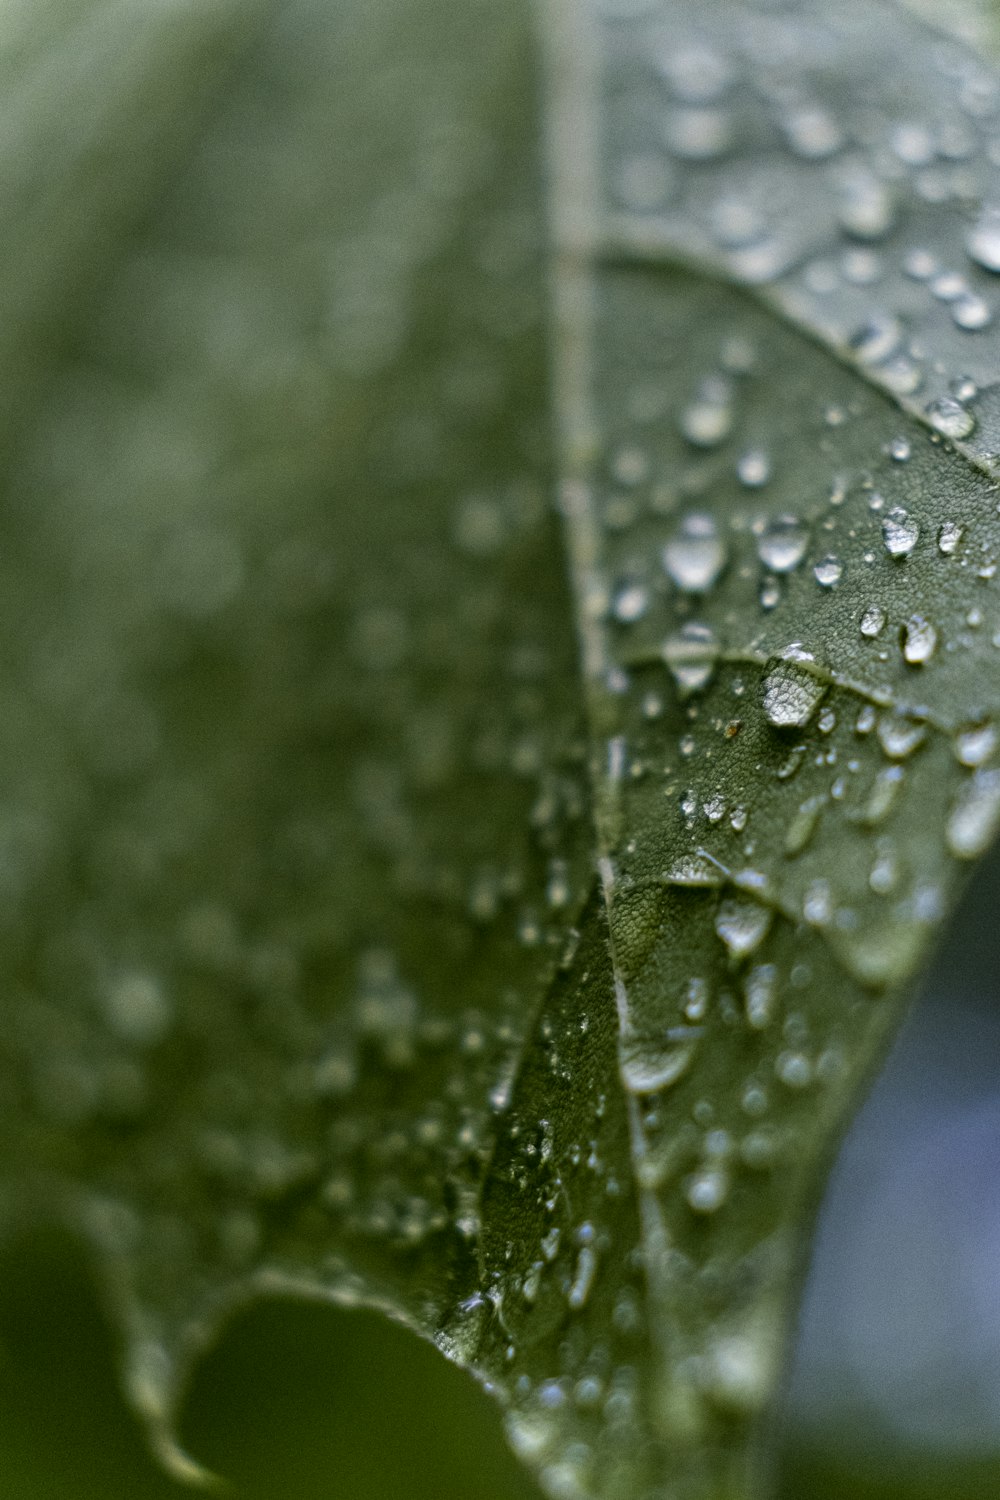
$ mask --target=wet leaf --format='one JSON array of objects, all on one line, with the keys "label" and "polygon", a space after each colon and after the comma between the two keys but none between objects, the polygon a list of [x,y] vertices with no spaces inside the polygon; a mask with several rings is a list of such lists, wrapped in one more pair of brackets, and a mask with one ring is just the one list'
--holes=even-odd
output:
[{"label": "wet leaf", "polygon": [[[555,0],[527,10],[445,0],[378,8],[300,1],[247,19],[246,7],[93,5],[70,30],[57,6],[33,5],[0,60],[14,74],[0,173],[32,171],[7,273],[1,765],[3,1219],[55,1214],[93,1244],[123,1330],[127,1390],[167,1461],[195,1473],[174,1437],[177,1407],[191,1364],[241,1302],[279,1289],[384,1309],[473,1371],[501,1400],[512,1445],[555,1497],[729,1497],[766,1491],[767,1440],[808,1228],[824,1164],[970,865],[1000,827],[996,273],[1000,265],[1000,80],[964,46],[891,7]],[[78,110],[79,132],[50,131],[53,78]],[[109,45],[123,12],[134,21],[135,54]]]}]

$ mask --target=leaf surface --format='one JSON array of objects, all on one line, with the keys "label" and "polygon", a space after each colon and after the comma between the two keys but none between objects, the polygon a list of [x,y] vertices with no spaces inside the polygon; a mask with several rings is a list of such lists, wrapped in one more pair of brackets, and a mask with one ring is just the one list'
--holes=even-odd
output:
[{"label": "leaf surface", "polygon": [[[227,91],[191,147],[191,104],[164,117],[162,156],[129,155],[136,193],[121,207],[117,155],[90,161],[92,223],[56,188],[83,167],[30,144],[52,208],[39,275],[13,272],[9,392],[28,348],[30,400],[9,401],[4,554],[2,1073],[5,1220],[56,1212],[93,1243],[122,1321],[128,1389],[165,1458],[194,1473],[173,1432],[190,1363],[241,1301],[280,1289],[383,1308],[472,1370],[505,1404],[510,1440],[552,1496],[747,1496],[766,1484],[767,1440],[809,1223],[826,1159],[969,866],[1000,823],[996,439],[999,83],[980,59],[896,8],[550,1],[537,15],[480,4],[336,9],[305,1],[262,16],[251,42],[231,7],[168,8],[135,77],[185,78],[202,99],[204,58],[231,57]],[[83,38],[54,29],[43,66],[106,58],[107,5],[90,7]],[[54,344],[38,321],[60,305]]]}]

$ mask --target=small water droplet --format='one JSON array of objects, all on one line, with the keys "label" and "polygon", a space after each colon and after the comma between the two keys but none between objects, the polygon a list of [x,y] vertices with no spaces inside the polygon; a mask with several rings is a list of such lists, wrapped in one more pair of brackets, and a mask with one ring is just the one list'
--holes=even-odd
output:
[{"label": "small water droplet", "polygon": [[837,585],[842,578],[844,570],[843,565],[839,559],[832,555],[828,555],[814,565],[813,573],[816,580],[823,588],[831,588]]},{"label": "small water droplet", "polygon": [[813,1077],[813,1069],[811,1061],[804,1053],[788,1050],[779,1054],[775,1064],[775,1075],[787,1087],[794,1090],[800,1090],[809,1086]]},{"label": "small water droplet", "polygon": [[985,328],[992,322],[992,310],[989,305],[983,298],[972,292],[967,292],[953,301],[951,305],[952,317],[957,326],[969,332],[975,332]]},{"label": "small water droplet", "polygon": [[944,555],[953,555],[960,543],[964,533],[964,528],[956,522],[946,522],[941,525],[938,535],[938,549]]},{"label": "small water droplet", "polygon": [[679,528],[663,550],[663,564],[666,572],[678,588],[686,592],[701,593],[711,590],[726,562],[726,550],[712,516],[706,513],[693,512],[684,517]]},{"label": "small water droplet", "polygon": [[712,1214],[718,1211],[724,1204],[728,1195],[729,1187],[728,1173],[718,1167],[707,1167],[691,1175],[685,1186],[685,1195],[688,1203],[692,1210],[700,1214]]},{"label": "small water droplet", "polygon": [[732,427],[733,413],[730,388],[726,381],[716,379],[704,382],[697,398],[682,410],[679,424],[682,435],[693,445],[702,448],[712,448],[721,443],[729,434]]},{"label": "small water droplet", "polygon": [[872,174],[858,172],[849,177],[843,185],[838,217],[842,229],[854,238],[869,241],[882,239],[892,227],[894,216],[894,205],[890,187]]},{"label": "small water droplet", "polygon": [[786,828],[784,840],[784,851],[787,857],[794,858],[803,852],[810,842],[816,830],[826,799],[820,795],[806,800],[793,815]]},{"label": "small water droplet", "polygon": [[878,603],[871,603],[866,608],[860,622],[860,634],[869,639],[874,639],[880,634],[886,624],[886,613]]},{"label": "small water droplet", "polygon": [[947,823],[946,834],[948,848],[955,857],[965,859],[975,859],[986,851],[1000,826],[1000,769],[978,769],[961,789],[954,803]]},{"label": "small water droplet", "polygon": [[718,108],[692,106],[672,110],[665,121],[665,138],[667,146],[675,156],[692,161],[708,161],[719,157],[728,150],[732,139],[731,121],[727,113]]},{"label": "small water droplet", "polygon": [[772,911],[758,902],[728,897],[720,903],[715,916],[715,929],[733,958],[744,958],[757,949],[769,930],[772,919]]},{"label": "small water droplet", "polygon": [[903,768],[897,764],[879,771],[875,778],[866,803],[859,816],[859,821],[866,826],[873,827],[883,822],[890,812],[903,785]]},{"label": "small water droplet", "polygon": [[861,362],[867,365],[879,365],[896,351],[903,337],[903,326],[894,316],[878,316],[856,329],[849,339],[850,345]]},{"label": "small water droplet", "polygon": [[960,440],[969,436],[974,430],[976,425],[975,418],[962,405],[959,401],[950,396],[942,396],[930,402],[924,410],[932,426],[945,437],[954,440]]},{"label": "small water droplet", "polygon": [[989,271],[996,273],[1000,272],[1000,211],[994,207],[988,207],[983,210],[975,224],[968,233],[966,240],[966,248],[969,255],[977,264]]},{"label": "small water droplet", "polygon": [[954,752],[957,760],[963,765],[970,768],[976,768],[982,765],[993,756],[997,743],[997,731],[992,723],[983,723],[960,731],[956,736],[954,744]]},{"label": "small water droplet", "polygon": [[771,464],[768,455],[761,449],[751,449],[742,454],[737,463],[737,474],[741,483],[748,488],[759,488],[767,483],[771,475]]},{"label": "small water droplet", "polygon": [[593,1244],[583,1244],[578,1253],[574,1278],[567,1295],[569,1306],[575,1310],[584,1306],[589,1296],[596,1274],[598,1263],[597,1252]]},{"label": "small water droplet", "polygon": [[648,610],[650,601],[648,589],[640,583],[625,584],[616,594],[613,603],[613,615],[618,622],[623,624],[634,623],[643,617]]},{"label": "small water droplet", "polygon": [[808,541],[806,530],[796,516],[781,515],[769,520],[757,544],[758,554],[762,563],[774,572],[779,574],[792,571],[798,566],[805,554]]},{"label": "small water droplet", "polygon": [[888,450],[890,456],[895,462],[900,463],[908,461],[911,456],[911,444],[905,437],[897,437],[890,442]]},{"label": "small water droplet", "polygon": [[758,1030],[766,1028],[773,1020],[777,1001],[777,971],[774,965],[764,964],[753,967],[747,976],[744,987],[744,995],[747,1020],[751,1028]]},{"label": "small water droplet", "polygon": [[902,627],[902,646],[904,658],[909,665],[921,665],[930,660],[936,650],[938,638],[936,628],[923,616],[914,613]]},{"label": "small water droplet", "polygon": [[877,733],[880,744],[886,756],[894,760],[905,760],[924,742],[927,732],[926,725],[921,722],[895,715],[883,715],[879,720]]},{"label": "small water droplet", "polygon": [[812,925],[822,927],[827,925],[831,921],[833,913],[832,895],[828,881],[818,877],[807,886],[803,896],[803,918]]},{"label": "small water droplet", "polygon": [[686,622],[679,631],[663,643],[662,656],[683,696],[704,689],[712,679],[719,657],[719,645],[709,626],[694,622]]},{"label": "small water droplet", "polygon": [[885,548],[892,558],[905,558],[913,551],[920,534],[919,524],[909,516],[906,510],[900,507],[894,507],[882,520],[881,526]]}]

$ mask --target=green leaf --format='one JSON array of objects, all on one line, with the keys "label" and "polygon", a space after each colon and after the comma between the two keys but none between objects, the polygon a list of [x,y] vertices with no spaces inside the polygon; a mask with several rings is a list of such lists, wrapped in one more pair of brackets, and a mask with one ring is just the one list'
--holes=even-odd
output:
[{"label": "green leaf", "polygon": [[[241,1303],[278,1290],[383,1309],[466,1366],[501,1400],[513,1445],[554,1497],[733,1497],[762,1493],[788,1328],[823,1167],[969,867],[1000,824],[996,270],[1000,269],[996,77],[960,44],[888,5],[688,6],[677,0],[545,0],[537,11],[439,0],[386,7],[298,0],[248,23],[245,6],[92,4],[74,27],[38,3],[0,58],[13,76],[0,172],[32,171],[32,202],[10,239],[6,330],[3,767],[0,1028],[4,1222],[56,1215],[94,1246],[123,1331],[126,1388],[168,1463],[198,1473],[175,1439],[176,1409],[193,1362]],[[77,133],[47,113],[56,88],[76,103]],[[214,68],[223,103],[196,115]],[[135,55],[112,42],[125,15]]]}]

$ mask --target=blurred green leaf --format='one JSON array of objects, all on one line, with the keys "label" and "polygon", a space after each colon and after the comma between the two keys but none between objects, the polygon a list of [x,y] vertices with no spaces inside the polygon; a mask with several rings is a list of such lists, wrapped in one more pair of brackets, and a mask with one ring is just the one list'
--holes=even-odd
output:
[{"label": "blurred green leaf", "polygon": [[889,5],[687,6],[676,0],[549,0],[537,10],[423,0],[420,5],[148,6],[118,0],[66,21],[60,6],[29,5],[12,17],[0,64],[17,82],[4,106],[0,178],[16,185],[5,292],[4,711],[0,718],[0,1041],[5,1223],[57,1217],[96,1249],[124,1337],[127,1394],[177,1474],[196,1474],[173,1431],[182,1386],[224,1319],[268,1292],[378,1309],[430,1339],[500,1398],[513,1446],[553,1497],[737,1497],[766,1489],[773,1408],[809,1224],[825,1161],[959,887],[1000,823],[995,273],[1000,267],[996,77],[968,51]]}]

